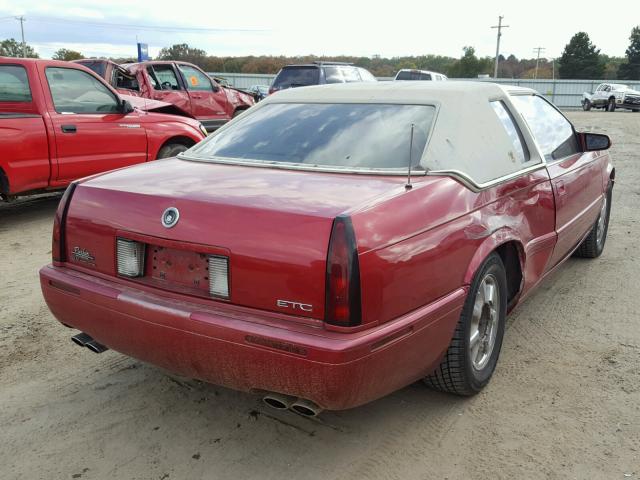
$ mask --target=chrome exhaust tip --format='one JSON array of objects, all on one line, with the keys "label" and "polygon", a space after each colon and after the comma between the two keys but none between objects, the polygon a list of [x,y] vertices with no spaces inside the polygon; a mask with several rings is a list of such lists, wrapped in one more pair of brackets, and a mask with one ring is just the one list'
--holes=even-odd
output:
[{"label": "chrome exhaust tip", "polygon": [[294,402],[296,398],[286,395],[273,392],[265,395],[262,400],[268,406],[277,410],[285,410],[289,409]]},{"label": "chrome exhaust tip", "polygon": [[99,343],[94,340],[91,340],[85,344],[85,346],[95,353],[102,353],[105,351],[109,350],[109,348]]},{"label": "chrome exhaust tip", "polygon": [[289,407],[291,410],[303,416],[310,417],[316,417],[324,410],[313,402],[309,400],[303,399],[298,399]]},{"label": "chrome exhaust tip", "polygon": [[87,334],[83,332],[72,337],[71,336],[71,340],[79,346],[84,347],[88,345],[86,344],[92,341],[93,341],[92,337]]}]

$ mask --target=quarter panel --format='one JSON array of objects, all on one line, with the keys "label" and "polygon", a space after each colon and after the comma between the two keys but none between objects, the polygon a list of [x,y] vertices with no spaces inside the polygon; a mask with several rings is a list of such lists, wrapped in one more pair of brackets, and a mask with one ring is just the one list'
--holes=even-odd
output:
[{"label": "quarter panel", "polygon": [[[524,291],[535,284],[548,267],[548,261],[555,243],[553,194],[546,169],[542,168],[523,176],[477,193],[448,177],[437,177],[440,181],[424,189],[421,184],[405,195],[393,198],[369,211],[354,215],[354,225],[361,253],[360,258],[362,289],[363,319],[365,323],[383,323],[422,306],[462,286],[469,284],[475,272],[487,255],[503,242],[516,241],[522,246],[523,261]],[[390,242],[384,246],[379,244],[385,239]]]}]

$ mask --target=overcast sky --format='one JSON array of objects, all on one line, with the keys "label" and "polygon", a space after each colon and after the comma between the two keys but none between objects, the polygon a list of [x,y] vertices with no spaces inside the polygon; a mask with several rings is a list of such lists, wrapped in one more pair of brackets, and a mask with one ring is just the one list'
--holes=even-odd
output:
[{"label": "overcast sky", "polygon": [[[572,35],[578,31],[585,30],[602,53],[623,57],[632,27],[640,22],[640,2],[629,0],[603,1],[539,0],[525,2],[521,0],[429,1],[390,0],[385,2],[337,0],[304,1],[278,0],[201,1],[127,0],[65,0],[45,2],[41,0],[0,0],[0,38],[20,38],[20,26],[12,15],[25,15],[25,38],[43,58],[50,57],[59,47],[79,50],[86,56],[136,56],[136,39],[148,43],[151,56],[156,55],[162,47],[177,43],[188,43],[213,55],[293,55],[297,54],[387,56],[438,54],[460,57],[463,46],[472,45],[480,56],[494,56],[496,31],[489,27],[497,24],[497,15],[504,15],[504,23],[510,26],[502,33],[501,54],[514,54],[519,58],[534,58],[534,46],[547,48],[541,55],[549,58],[559,56]],[[166,31],[166,26],[184,30]]]}]

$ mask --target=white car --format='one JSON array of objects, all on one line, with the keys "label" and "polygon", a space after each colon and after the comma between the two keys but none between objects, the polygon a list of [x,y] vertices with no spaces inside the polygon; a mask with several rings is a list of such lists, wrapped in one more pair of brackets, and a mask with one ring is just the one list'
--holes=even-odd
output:
[{"label": "white car", "polygon": [[448,80],[448,77],[446,75],[436,72],[424,70],[412,69],[400,69],[397,73],[393,81],[441,81]]},{"label": "white car", "polygon": [[618,108],[623,108],[632,110],[636,112],[640,111],[640,91],[635,90],[624,84],[606,83],[601,83],[592,94],[585,92],[583,95],[582,106],[585,111],[589,111],[592,108],[602,108],[609,112],[613,112]]}]

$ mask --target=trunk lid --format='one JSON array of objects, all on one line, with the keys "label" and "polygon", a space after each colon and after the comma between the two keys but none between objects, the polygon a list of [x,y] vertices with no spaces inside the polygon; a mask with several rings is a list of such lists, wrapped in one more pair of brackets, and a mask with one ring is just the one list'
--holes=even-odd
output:
[{"label": "trunk lid", "polygon": [[[70,205],[66,225],[68,261],[111,275],[116,275],[115,237],[127,238],[147,244],[145,277],[137,280],[167,290],[208,297],[209,291],[201,285],[190,288],[188,283],[198,276],[206,275],[206,255],[223,255],[229,258],[229,302],[239,305],[321,319],[324,315],[326,262],[329,239],[334,218],[343,212],[367,206],[404,190],[402,178],[309,172],[266,168],[257,168],[169,159],[124,169],[91,179],[78,185]],[[164,211],[172,206],[179,210],[179,220],[172,228],[163,227],[161,219]],[[156,270],[168,262],[183,270],[160,279]],[[83,253],[74,257],[74,248]]]}]

